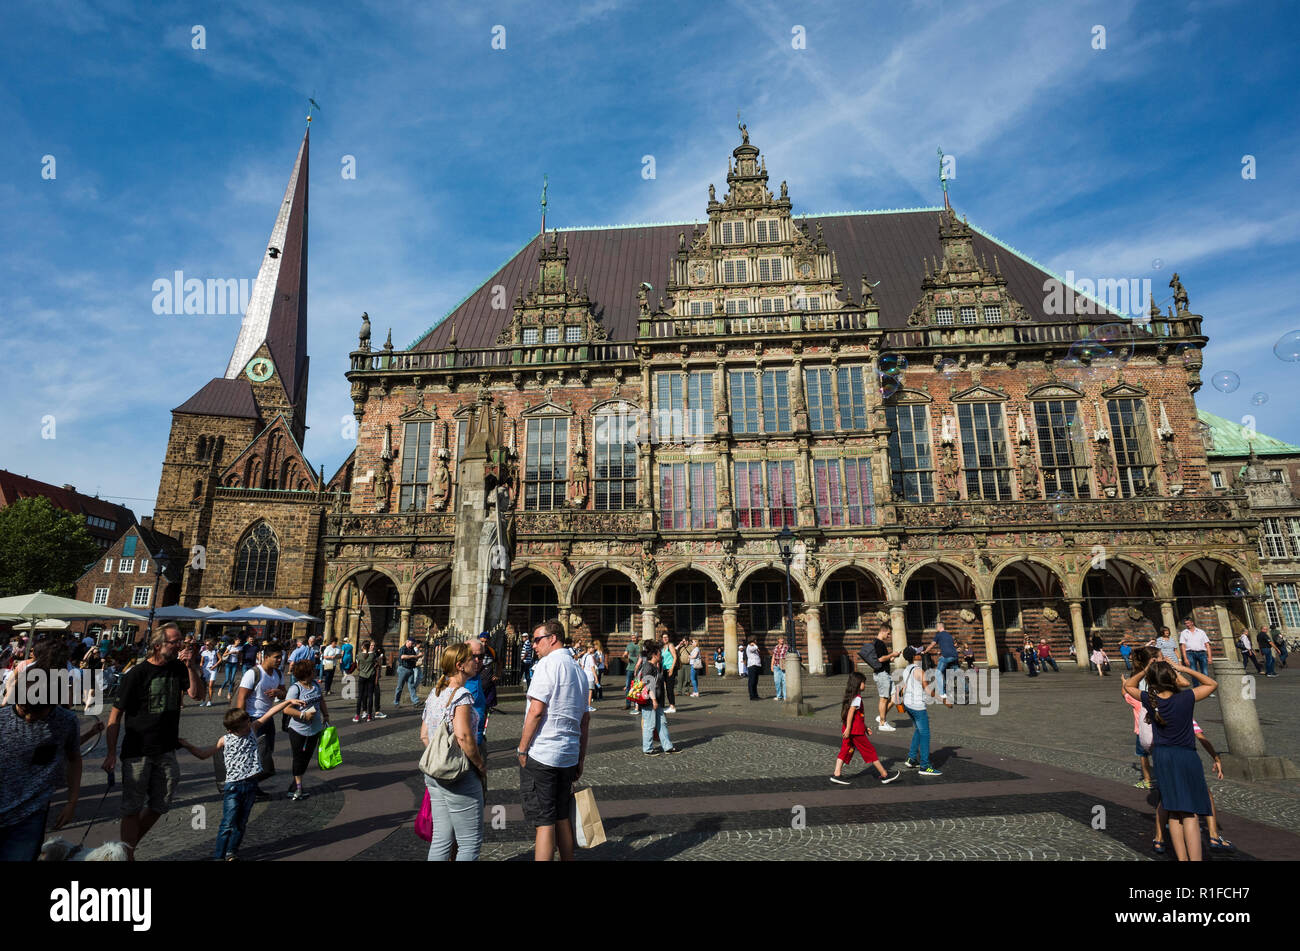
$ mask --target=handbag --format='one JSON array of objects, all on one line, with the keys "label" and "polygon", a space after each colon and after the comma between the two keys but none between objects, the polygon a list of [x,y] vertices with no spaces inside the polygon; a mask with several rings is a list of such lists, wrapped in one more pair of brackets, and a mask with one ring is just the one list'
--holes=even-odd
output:
[{"label": "handbag", "polygon": [[431,842],[433,830],[432,826],[431,801],[429,791],[425,788],[422,804],[414,822],[414,830],[416,835],[425,842]]},{"label": "handbag", "polygon": [[[444,728],[436,728],[430,731],[429,742],[419,761],[419,767],[425,774],[445,783],[455,782],[464,776],[470,769],[469,761],[455,737],[448,722]],[[454,709],[449,705],[448,710]]]}]

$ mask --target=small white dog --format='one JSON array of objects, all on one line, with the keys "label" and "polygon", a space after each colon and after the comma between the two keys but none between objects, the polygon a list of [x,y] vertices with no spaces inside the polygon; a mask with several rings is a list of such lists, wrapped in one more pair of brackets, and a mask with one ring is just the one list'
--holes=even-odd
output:
[{"label": "small white dog", "polygon": [[110,841],[90,850],[59,837],[52,837],[43,844],[38,861],[128,861],[128,851],[124,843],[119,841]]}]

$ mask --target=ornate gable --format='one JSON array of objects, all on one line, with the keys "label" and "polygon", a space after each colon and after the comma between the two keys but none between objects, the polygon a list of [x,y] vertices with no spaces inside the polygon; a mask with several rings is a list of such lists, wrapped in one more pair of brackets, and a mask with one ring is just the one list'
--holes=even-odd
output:
[{"label": "ornate gable", "polygon": [[1102,396],[1108,398],[1142,398],[1148,396],[1148,392],[1144,389],[1138,386],[1126,382],[1122,382],[1102,392]]},{"label": "ornate gable", "polygon": [[1027,399],[1077,399],[1083,396],[1083,391],[1067,383],[1055,382],[1033,387],[1026,392]]},{"label": "ornate gable", "polygon": [[943,251],[943,262],[935,261],[933,274],[930,261],[923,259],[924,273],[921,296],[908,319],[908,326],[974,326],[1029,321],[1030,315],[1010,293],[995,256],[993,270],[989,270],[987,260],[978,260],[973,245],[973,234],[968,224],[957,217],[950,207],[940,213],[939,233]]},{"label": "ornate gable", "polygon": [[954,402],[972,402],[1005,401],[1009,399],[1008,394],[999,389],[985,385],[979,384],[955,394],[950,398]]},{"label": "ornate gable", "polygon": [[512,319],[497,337],[497,345],[518,347],[577,346],[607,339],[604,326],[594,310],[585,285],[580,292],[568,279],[569,254],[566,237],[561,245],[558,230],[553,232],[549,246],[543,234],[538,255],[538,279],[526,295],[520,290],[514,303]]},{"label": "ornate gable", "polygon": [[234,487],[307,491],[319,490],[320,478],[313,470],[299,446],[291,428],[283,415],[278,416],[221,471],[219,485]]}]

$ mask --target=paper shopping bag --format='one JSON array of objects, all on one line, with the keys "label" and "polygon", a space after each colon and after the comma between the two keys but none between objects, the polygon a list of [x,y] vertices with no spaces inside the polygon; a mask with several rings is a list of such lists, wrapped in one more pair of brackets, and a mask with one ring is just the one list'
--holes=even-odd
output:
[{"label": "paper shopping bag", "polygon": [[602,844],[607,840],[591,787],[574,792],[571,820],[578,847],[591,848]]}]

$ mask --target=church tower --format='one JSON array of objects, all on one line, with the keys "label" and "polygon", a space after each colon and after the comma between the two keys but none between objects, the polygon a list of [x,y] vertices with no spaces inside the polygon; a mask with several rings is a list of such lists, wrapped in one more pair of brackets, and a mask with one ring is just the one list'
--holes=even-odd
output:
[{"label": "church tower", "polygon": [[305,433],[308,369],[307,338],[309,127],[303,138],[241,324],[240,331],[223,376],[213,379],[175,409],[155,507],[155,529],[178,539],[184,547],[205,543],[217,485],[269,489],[316,489],[319,481],[302,455],[301,446]]}]

